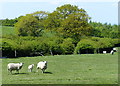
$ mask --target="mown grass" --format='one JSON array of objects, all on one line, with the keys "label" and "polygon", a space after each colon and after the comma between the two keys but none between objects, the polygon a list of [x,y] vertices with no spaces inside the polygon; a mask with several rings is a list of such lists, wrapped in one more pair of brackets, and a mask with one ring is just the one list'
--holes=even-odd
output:
[{"label": "mown grass", "polygon": [[[2,59],[2,83],[5,84],[117,84],[118,82],[118,56],[117,54],[113,55],[107,54],[87,54],[85,55],[66,55],[46,56],[40,57],[42,56],[34,57],[23,57],[15,59]],[[20,71],[20,74],[16,74],[16,72],[15,70],[13,75],[7,73],[7,64],[12,62],[23,62],[25,63],[23,67]],[[36,65],[39,61],[43,61],[44,60],[48,61],[48,68],[46,71],[46,73],[42,74],[41,71],[37,72],[36,71]],[[29,73],[27,69],[27,65],[34,63],[35,65],[35,67],[32,73]]]}]

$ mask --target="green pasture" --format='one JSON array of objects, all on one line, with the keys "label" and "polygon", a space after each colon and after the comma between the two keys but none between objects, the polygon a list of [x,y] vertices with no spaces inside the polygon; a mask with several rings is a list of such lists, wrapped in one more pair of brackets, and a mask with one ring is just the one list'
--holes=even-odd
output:
[{"label": "green pasture", "polygon": [[[2,59],[2,84],[117,84],[118,82],[118,55],[116,54],[112,55],[108,54],[84,54],[80,55],[65,55],[47,56],[29,57],[22,57],[14,59]],[[25,63],[19,74],[18,75],[15,70],[13,73],[13,75],[7,73],[7,64],[14,62],[23,62]],[[39,61],[43,61],[44,60],[48,61],[48,69],[45,71],[47,72],[43,74],[40,72],[42,71],[36,72],[36,65]],[[35,66],[32,73],[28,72],[27,68],[29,64],[33,64],[34,62]]]},{"label": "green pasture", "polygon": [[6,26],[0,26],[0,36],[1,34],[4,35],[14,35],[15,34],[14,27]]}]

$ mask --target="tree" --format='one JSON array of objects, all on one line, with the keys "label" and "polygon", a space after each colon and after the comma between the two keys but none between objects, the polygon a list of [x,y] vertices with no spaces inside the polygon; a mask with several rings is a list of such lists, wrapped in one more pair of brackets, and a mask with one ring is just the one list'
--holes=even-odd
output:
[{"label": "tree", "polygon": [[117,25],[113,25],[105,23],[105,24],[94,22],[90,22],[90,24],[93,28],[93,30],[91,36],[105,38],[118,38],[119,31],[118,30],[118,26]]},{"label": "tree", "polygon": [[15,29],[18,35],[21,36],[40,36],[42,32],[43,29],[42,26],[38,20],[38,19],[33,16],[34,15],[29,14],[28,15],[21,17],[17,23],[15,25]]},{"label": "tree", "polygon": [[14,26],[15,23],[18,22],[18,18],[12,19],[7,19],[9,18],[2,20],[0,20],[0,21],[3,27],[4,26]]},{"label": "tree", "polygon": [[74,14],[69,15],[67,19],[63,20],[61,24],[62,24],[60,28],[58,29],[58,33],[59,32],[65,37],[69,37],[73,38],[77,40],[78,38],[79,40],[81,36],[86,36],[90,35],[91,31],[92,33],[92,28],[87,22],[85,17],[84,16],[86,15],[78,13],[74,13]]},{"label": "tree", "polygon": [[75,47],[74,43],[73,45],[73,40],[71,38],[68,38],[64,39],[62,44],[60,44],[63,50],[63,54],[73,54]]},{"label": "tree", "polygon": [[74,51],[74,54],[78,54],[77,53],[81,54],[81,50],[82,52],[84,49],[84,53],[88,53],[89,51],[92,52],[93,51],[94,53],[94,48],[95,44],[94,46],[95,42],[90,39],[83,39],[79,41]]},{"label": "tree", "polygon": [[48,15],[48,12],[42,11],[38,11],[31,14],[31,15],[35,16],[37,19],[42,20],[46,19]]},{"label": "tree", "polygon": [[89,35],[91,32],[92,31],[92,27],[88,24],[88,22],[90,18],[85,10],[81,8],[80,10],[77,6],[76,6],[68,4],[67,4],[65,5],[64,5],[60,7],[59,7],[53,12],[49,14],[47,20],[46,18],[45,28],[49,30],[53,30],[60,34],[64,37],[66,38],[67,37],[71,37],[76,39],[80,39],[80,36],[85,35]]}]

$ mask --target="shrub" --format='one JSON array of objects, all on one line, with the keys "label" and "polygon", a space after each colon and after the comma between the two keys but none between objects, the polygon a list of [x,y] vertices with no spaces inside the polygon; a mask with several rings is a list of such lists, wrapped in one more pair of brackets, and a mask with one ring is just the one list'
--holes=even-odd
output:
[{"label": "shrub", "polygon": [[116,45],[114,44],[118,44],[118,40],[117,39],[105,38],[93,37],[91,38],[87,39],[89,38],[83,39],[80,41],[78,43],[74,51],[75,54],[83,52],[81,53],[100,53],[100,50],[102,53],[102,50],[110,48],[110,49]]},{"label": "shrub", "polygon": [[73,43],[73,40],[70,38],[66,38],[65,40],[64,38],[63,44],[62,42],[61,46],[63,50],[63,54],[73,54],[75,46]]},{"label": "shrub", "polygon": [[88,54],[91,49],[93,52],[94,48],[94,44],[93,46],[94,42],[94,41],[88,39],[84,39],[80,41],[79,41],[74,51],[74,54],[78,54],[79,53],[80,54],[83,49],[85,53],[86,51]]}]

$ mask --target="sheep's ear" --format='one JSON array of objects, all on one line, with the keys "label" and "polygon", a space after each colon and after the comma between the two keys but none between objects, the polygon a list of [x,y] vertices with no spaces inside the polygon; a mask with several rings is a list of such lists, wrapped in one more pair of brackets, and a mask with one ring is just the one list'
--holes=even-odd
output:
[{"label": "sheep's ear", "polygon": [[20,64],[25,64],[21,62]]}]

